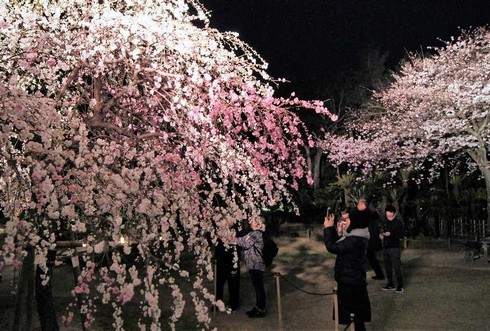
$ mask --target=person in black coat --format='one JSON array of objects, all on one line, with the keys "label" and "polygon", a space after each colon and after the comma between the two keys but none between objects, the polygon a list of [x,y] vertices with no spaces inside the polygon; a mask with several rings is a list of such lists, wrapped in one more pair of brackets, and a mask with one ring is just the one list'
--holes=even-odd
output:
[{"label": "person in black coat", "polygon": [[375,274],[371,279],[378,280],[384,280],[384,274],[376,255],[382,248],[382,244],[379,235],[380,234],[379,227],[379,217],[376,212],[368,208],[368,203],[366,197],[361,197],[358,201],[356,208],[349,212],[351,220],[357,223],[363,224],[369,228],[370,236],[367,252],[367,258],[369,263]]},{"label": "person in black coat", "polygon": [[[386,274],[387,274],[388,283],[383,288],[383,290],[394,290],[398,293],[402,293],[404,292],[401,268],[401,251],[400,242],[404,234],[402,222],[397,217],[397,211],[393,206],[389,205],[385,208],[386,220],[383,231],[380,236],[383,242],[383,251]],[[397,280],[397,287],[395,288],[393,280],[393,269]]]},{"label": "person in black coat", "polygon": [[240,255],[238,251],[238,247],[234,246],[226,248],[220,240],[215,249],[216,267],[217,271],[216,280],[216,299],[223,301],[224,295],[224,287],[227,282],[229,295],[228,306],[233,311],[238,309],[240,305],[240,261],[239,259]]},{"label": "person in black coat", "polygon": [[348,324],[350,321],[350,314],[355,314],[354,322],[356,331],[361,331],[365,330],[364,322],[371,322],[371,307],[367,289],[366,274],[366,267],[367,263],[366,254],[369,237],[369,231],[366,225],[347,218],[343,220],[346,224],[346,230],[341,238],[334,226],[334,215],[326,215],[324,223],[324,240],[326,248],[330,253],[337,255],[334,268],[339,307],[339,324]]}]

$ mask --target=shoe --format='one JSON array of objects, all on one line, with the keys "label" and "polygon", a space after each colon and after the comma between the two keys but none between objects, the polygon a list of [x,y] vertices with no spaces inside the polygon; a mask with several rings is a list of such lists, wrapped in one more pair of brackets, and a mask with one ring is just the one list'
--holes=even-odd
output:
[{"label": "shoe", "polygon": [[403,294],[404,292],[404,288],[402,287],[397,287],[395,291],[395,292],[399,294]]},{"label": "shoe", "polygon": [[251,317],[249,316],[256,314],[258,311],[259,310],[255,307],[252,308],[252,309],[246,312],[247,316]]},{"label": "shoe", "polygon": [[371,279],[376,280],[384,280],[385,279],[384,276],[380,276],[376,275],[371,277],[373,278]]},{"label": "shoe", "polygon": [[385,285],[383,288],[382,286],[382,290],[387,291],[391,291],[395,290],[395,287],[392,285],[390,284]]},{"label": "shoe", "polygon": [[263,310],[256,308],[256,309],[251,311],[250,314],[248,312],[247,314],[249,318],[262,318],[266,316],[266,314],[265,310]]}]

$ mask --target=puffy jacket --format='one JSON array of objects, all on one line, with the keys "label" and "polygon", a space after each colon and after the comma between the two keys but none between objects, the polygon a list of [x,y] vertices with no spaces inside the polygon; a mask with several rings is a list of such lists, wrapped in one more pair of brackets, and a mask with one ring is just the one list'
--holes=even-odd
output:
[{"label": "puffy jacket", "polygon": [[248,270],[258,270],[265,271],[265,265],[262,257],[262,253],[264,244],[262,231],[251,231],[246,235],[241,237],[237,237],[236,241],[237,245],[243,248],[243,257]]},{"label": "puffy jacket", "polygon": [[346,237],[339,238],[339,237],[334,227],[329,227],[324,229],[324,240],[327,250],[331,253],[337,255],[335,263],[335,280],[339,283],[355,286],[362,286],[367,284],[366,279],[366,274],[367,260],[366,256],[369,237],[369,228],[355,229],[348,233]]},{"label": "puffy jacket", "polygon": [[364,224],[369,227],[370,237],[368,247],[369,250],[377,251],[382,249],[382,245],[381,241],[379,237],[380,232],[379,217],[376,211],[368,209],[361,211],[355,208],[350,211],[349,215],[352,221]]}]

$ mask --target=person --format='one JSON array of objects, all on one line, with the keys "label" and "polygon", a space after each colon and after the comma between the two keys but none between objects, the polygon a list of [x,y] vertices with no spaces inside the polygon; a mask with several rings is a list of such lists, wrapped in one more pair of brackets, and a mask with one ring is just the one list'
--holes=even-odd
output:
[{"label": "person", "polygon": [[382,248],[381,240],[379,238],[379,217],[377,213],[368,208],[368,202],[366,197],[361,196],[358,201],[355,209],[350,212],[350,216],[353,221],[364,224],[369,228],[370,236],[367,252],[367,259],[375,274],[371,279],[378,280],[384,280],[384,274],[381,266],[377,258],[377,252],[381,250]]},{"label": "person", "polygon": [[236,238],[236,244],[242,248],[242,254],[254,288],[256,296],[256,305],[251,310],[247,311],[247,315],[251,318],[260,318],[266,316],[266,295],[264,285],[264,278],[265,264],[263,260],[263,249],[264,245],[263,234],[265,230],[265,220],[261,217],[254,217],[250,222],[251,229],[252,231],[245,235]]},{"label": "person", "polygon": [[[386,221],[382,233],[380,234],[383,244],[383,252],[386,275],[387,275],[387,284],[381,289],[386,290],[394,290],[398,293],[402,293],[404,292],[401,268],[401,254],[400,241],[403,236],[403,224],[397,217],[397,212],[394,206],[389,205],[385,207]],[[393,270],[394,270],[397,282],[397,287],[395,288],[393,280]]]},{"label": "person", "polygon": [[354,313],[354,323],[356,331],[361,331],[366,330],[364,323],[371,321],[371,309],[366,280],[366,269],[367,261],[366,254],[370,235],[366,224],[358,220],[356,221],[349,218],[344,219],[346,230],[341,238],[338,234],[334,226],[334,215],[326,215],[324,222],[324,240],[326,248],[329,252],[336,255],[335,265],[334,269],[335,279],[337,283],[337,290],[339,309],[339,324],[348,324],[350,321],[350,315]]},{"label": "person", "polygon": [[228,305],[233,312],[238,309],[240,305],[240,265],[238,248],[235,245],[230,248],[225,247],[222,241],[219,241],[215,251],[217,279],[216,280],[216,299],[223,301],[224,295],[224,289],[226,282],[228,285],[228,290],[229,296]]}]

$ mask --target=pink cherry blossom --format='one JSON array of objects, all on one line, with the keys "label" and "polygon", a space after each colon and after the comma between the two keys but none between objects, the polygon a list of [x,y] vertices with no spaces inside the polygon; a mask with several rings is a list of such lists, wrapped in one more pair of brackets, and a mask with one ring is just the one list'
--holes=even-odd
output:
[{"label": "pink cherry blossom", "polygon": [[[163,329],[159,289],[163,286],[171,290],[172,315],[166,321],[173,329],[186,304],[192,305],[203,328],[210,324],[208,304],[216,302],[201,283],[212,275],[211,264],[213,245],[218,239],[227,240],[225,234],[238,222],[282,201],[292,201],[291,190],[298,187],[298,181],[308,172],[302,149],[312,138],[293,110],[301,107],[334,119],[321,102],[274,97],[274,81],[266,72],[267,64],[257,53],[234,34],[220,32],[210,26],[206,10],[191,0],[158,1],[134,0],[83,1],[67,0],[62,2],[45,2],[41,5],[15,1],[1,9],[5,28],[0,29],[0,143],[1,148],[0,170],[2,183],[0,195],[7,218],[7,237],[0,254],[20,259],[27,245],[44,248],[38,233],[49,233],[49,245],[55,246],[59,231],[69,229],[86,244],[88,254],[81,256],[86,262],[73,294],[84,294],[89,298],[82,307],[88,324],[92,323],[99,305],[126,302],[139,292],[147,299],[141,304],[143,328]],[[96,269],[92,254],[122,247],[121,255],[134,248],[146,269],[140,274],[131,272],[114,252],[109,268]],[[170,272],[193,283],[195,296],[188,303],[177,281],[169,279]],[[186,270],[180,263],[184,253],[194,257],[192,270]],[[23,221],[24,212],[32,214],[41,222]],[[120,314],[115,312],[114,323],[122,328]],[[157,250],[162,256],[155,260]]]}]

